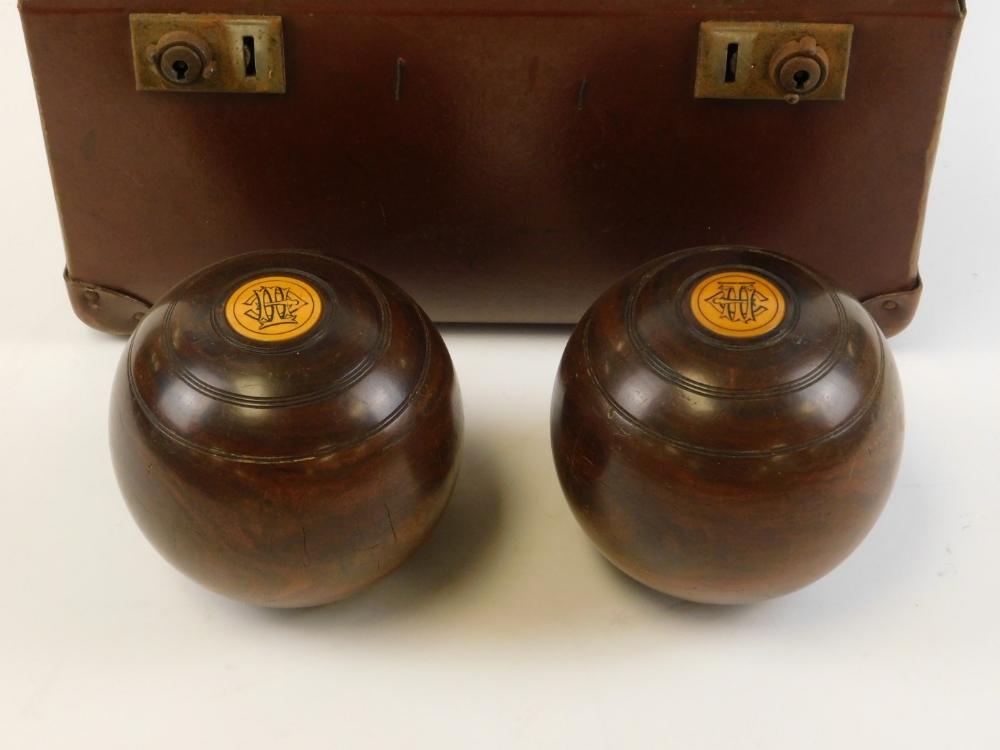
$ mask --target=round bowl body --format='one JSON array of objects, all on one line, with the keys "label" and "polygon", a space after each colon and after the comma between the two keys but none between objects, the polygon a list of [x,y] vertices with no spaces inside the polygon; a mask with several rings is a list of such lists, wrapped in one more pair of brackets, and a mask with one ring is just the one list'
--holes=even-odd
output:
[{"label": "round bowl body", "polygon": [[643,266],[609,289],[584,316],[568,343],[557,378],[551,417],[553,451],[560,481],[578,521],[607,558],[628,575],[665,594],[706,603],[748,603],[786,594],[822,577],[847,557],[870,531],[888,499],[901,459],[903,431],[902,393],[895,364],[880,330],[859,303],[805,268],[780,256],[747,248],[700,248],[673,254]]},{"label": "round bowl body", "polygon": [[438,333],[415,303],[390,281],[353,264],[312,253],[256,253],[215,264],[177,286],[152,308],[132,336],[115,375],[110,414],[110,442],[115,473],[131,513],[147,538],[168,561],[202,585],[234,599],[276,607],[310,606],[335,601],[363,589],[401,565],[424,540],[444,510],[457,476],[462,430],[460,397],[451,361]]}]

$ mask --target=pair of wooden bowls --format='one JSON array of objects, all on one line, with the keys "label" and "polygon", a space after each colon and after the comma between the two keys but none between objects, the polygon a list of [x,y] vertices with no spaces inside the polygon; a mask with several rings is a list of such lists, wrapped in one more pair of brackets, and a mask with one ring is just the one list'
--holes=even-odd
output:
[{"label": "pair of wooden bowls", "polygon": [[[177,286],[153,307],[132,336],[116,375],[111,405],[110,434],[115,473],[134,519],[161,555],[201,584],[231,598],[279,608],[318,605],[347,597],[389,574],[415,552],[442,514],[457,479],[462,444],[462,410],[457,380],[442,338],[418,306],[393,283],[352,263],[310,253],[259,253],[223,261]],[[800,265],[773,254],[745,248],[704,248],[669,255],[635,271],[606,292],[588,311],[570,338],[561,364],[552,404],[552,443],[559,480],[579,522],[608,559],[637,580],[670,595],[711,603],[749,603],[793,591],[828,573],[857,546],[875,522],[889,496],[900,459],[903,429],[901,389],[893,360],[878,327],[859,303]]]}]

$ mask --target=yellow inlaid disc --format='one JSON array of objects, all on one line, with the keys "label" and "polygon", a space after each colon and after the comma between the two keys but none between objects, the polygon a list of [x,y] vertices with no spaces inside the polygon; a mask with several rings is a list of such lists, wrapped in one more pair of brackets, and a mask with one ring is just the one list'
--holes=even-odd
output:
[{"label": "yellow inlaid disc", "polygon": [[786,312],[786,302],[782,293],[774,283],[759,275],[741,270],[734,270],[711,275],[696,286],[691,296],[691,308],[696,320],[710,331],[727,337],[748,338],[762,335],[776,328],[784,319]]},{"label": "yellow inlaid disc", "polygon": [[321,298],[313,287],[300,280],[285,276],[265,276],[253,280],[243,285],[232,294],[226,304],[226,320],[235,331],[246,338],[258,341],[282,341],[299,337],[312,328],[319,319],[322,309]]}]

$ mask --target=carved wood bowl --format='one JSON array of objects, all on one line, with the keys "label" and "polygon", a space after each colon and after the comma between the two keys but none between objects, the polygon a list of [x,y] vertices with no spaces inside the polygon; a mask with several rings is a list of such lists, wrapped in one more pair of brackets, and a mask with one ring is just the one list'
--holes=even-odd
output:
[{"label": "carved wood bowl", "polygon": [[115,473],[132,515],[150,542],[169,562],[206,587],[234,599],[276,607],[299,607],[333,602],[365,588],[400,566],[421,544],[443,512],[457,477],[462,433],[461,402],[452,364],[439,334],[416,304],[394,284],[357,265],[309,253],[289,252],[246,255],[211,266],[174,288],[150,310],[131,338],[116,374],[110,412],[110,440]]},{"label": "carved wood bowl", "polygon": [[677,597],[705,603],[749,603],[793,592],[828,573],[855,549],[877,520],[891,491],[900,462],[903,438],[903,399],[897,369],[882,333],[860,303],[801,265],[774,254],[747,248],[699,248],[673,254],[641,267],[608,290],[588,311],[569,340],[558,374],[551,412],[552,444],[559,478],[576,518],[604,555],[624,572],[652,588]]}]

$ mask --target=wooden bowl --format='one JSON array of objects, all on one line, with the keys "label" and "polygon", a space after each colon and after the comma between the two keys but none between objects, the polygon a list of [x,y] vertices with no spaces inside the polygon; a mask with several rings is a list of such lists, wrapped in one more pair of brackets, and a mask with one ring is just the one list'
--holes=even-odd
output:
[{"label": "wooden bowl", "polygon": [[774,254],[747,248],[717,247],[678,252],[643,266],[609,289],[587,312],[568,343],[557,378],[551,416],[553,450],[560,482],[578,521],[605,556],[628,575],[657,590],[680,598],[707,603],[749,603],[785,594],[819,579],[846,558],[866,536],[885,506],[897,473],[903,444],[903,400],[897,370],[883,335],[862,305],[803,266]]},{"label": "wooden bowl", "polygon": [[132,336],[116,373],[110,412],[110,441],[115,472],[131,513],[150,542],[172,564],[202,585],[231,598],[274,607],[299,607],[333,602],[367,587],[400,566],[426,538],[444,510],[458,474],[462,429],[460,396],[450,358],[437,331],[413,301],[391,282],[357,265],[307,252],[249,254],[214,265],[177,286],[153,307]]}]

